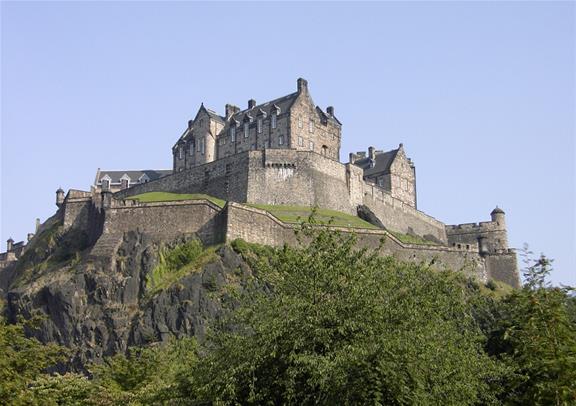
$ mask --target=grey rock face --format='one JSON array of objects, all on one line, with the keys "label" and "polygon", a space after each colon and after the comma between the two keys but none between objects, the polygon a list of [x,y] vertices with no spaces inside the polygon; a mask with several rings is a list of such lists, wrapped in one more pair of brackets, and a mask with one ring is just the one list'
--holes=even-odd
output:
[{"label": "grey rock face", "polygon": [[74,354],[69,363],[64,369],[83,370],[88,361],[97,361],[103,357],[126,351],[127,347],[168,340],[172,337],[194,336],[202,341],[208,324],[222,315],[225,309],[236,305],[223,286],[243,282],[251,271],[239,255],[228,246],[223,246],[217,250],[213,259],[199,269],[190,272],[166,288],[153,295],[146,288],[146,279],[157,264],[160,244],[173,245],[190,239],[195,236],[183,236],[179,240],[166,242],[159,238],[133,232],[124,235],[118,249],[108,258],[87,256],[74,266],[69,264],[47,273],[38,279],[8,290],[6,313],[9,321],[15,321],[20,315],[29,318],[38,313],[43,319],[38,329],[29,333],[43,342],[55,342],[71,348]]}]

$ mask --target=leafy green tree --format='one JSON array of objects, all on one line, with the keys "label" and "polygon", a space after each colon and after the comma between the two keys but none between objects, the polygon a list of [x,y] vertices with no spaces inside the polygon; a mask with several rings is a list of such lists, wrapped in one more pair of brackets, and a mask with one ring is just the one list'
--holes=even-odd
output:
[{"label": "leafy green tree", "polygon": [[551,271],[551,261],[543,256],[532,261],[525,271],[525,283],[522,289],[514,292],[504,299],[498,320],[499,327],[492,338],[492,353],[499,355],[505,362],[516,370],[518,374],[512,375],[508,381],[504,399],[505,403],[523,405],[527,404],[542,405],[576,405],[576,326],[573,310],[573,298],[569,294],[575,290],[571,288],[551,287],[546,281]]},{"label": "leafy green tree", "polygon": [[230,322],[214,335],[207,348],[207,353],[180,384],[181,393],[199,402],[212,402],[216,404],[359,404],[413,405],[435,404],[450,405],[489,404],[496,402],[497,385],[507,371],[483,352],[483,336],[471,313],[466,289],[448,272],[433,272],[424,265],[407,264],[357,248],[354,236],[342,235],[327,229],[313,232],[304,227],[301,248],[284,247],[265,257],[244,253],[252,262],[256,275],[253,288],[246,291],[241,300],[242,305]]},{"label": "leafy green tree", "polygon": [[39,320],[35,319],[14,324],[7,324],[4,319],[0,319],[0,404],[8,404],[13,405],[24,404],[27,400],[27,388],[32,381],[40,376],[48,367],[52,367],[65,360],[66,352],[63,348],[53,344],[45,345],[33,338],[25,337],[25,327],[34,328]]}]

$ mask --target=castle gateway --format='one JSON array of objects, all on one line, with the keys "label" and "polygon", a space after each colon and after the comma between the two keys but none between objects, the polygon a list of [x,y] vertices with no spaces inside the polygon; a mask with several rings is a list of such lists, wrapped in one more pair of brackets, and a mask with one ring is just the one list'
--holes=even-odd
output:
[{"label": "castle gateway", "polygon": [[[109,251],[117,249],[125,233],[137,230],[161,240],[194,233],[206,243],[218,243],[237,238],[262,244],[277,245],[294,243],[293,224],[286,223],[256,205],[318,207],[365,218],[379,227],[355,228],[361,246],[380,247],[382,254],[393,255],[403,260],[426,261],[436,268],[447,268],[468,273],[482,280],[495,279],[515,286],[519,286],[516,253],[508,247],[505,213],[499,208],[492,210],[490,221],[455,225],[447,225],[417,209],[415,166],[402,145],[392,151],[381,151],[371,147],[366,152],[350,153],[348,162],[340,163],[341,125],[333,107],[322,109],[313,103],[306,80],[298,78],[296,91],[265,103],[249,100],[246,109],[227,104],[222,116],[202,105],[172,148],[173,171],[99,171],[91,192],[71,190],[65,195],[60,189],[57,194],[58,213],[64,226],[85,231],[93,245],[92,255],[113,257]],[[222,208],[208,199],[144,202],[130,198],[150,192],[165,192],[208,195],[226,201]]]}]

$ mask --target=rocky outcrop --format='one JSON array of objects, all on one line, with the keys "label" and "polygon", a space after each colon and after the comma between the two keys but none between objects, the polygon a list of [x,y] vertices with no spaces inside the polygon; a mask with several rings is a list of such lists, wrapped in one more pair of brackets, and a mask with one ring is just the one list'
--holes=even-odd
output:
[{"label": "rocky outcrop", "polygon": [[[6,316],[10,322],[21,316],[29,318],[39,314],[42,318],[39,327],[29,333],[43,342],[55,342],[73,349],[68,369],[83,370],[87,362],[101,359],[102,357],[125,351],[128,347],[166,340],[172,337],[193,336],[203,340],[207,324],[221,316],[224,310],[234,306],[234,301],[224,286],[236,285],[241,286],[251,271],[239,255],[226,245],[216,249],[208,262],[196,269],[192,269],[167,287],[152,293],[147,286],[147,278],[157,265],[161,247],[169,247],[193,239],[195,235],[184,235],[166,242],[162,237],[133,232],[122,235],[104,235],[99,242],[59,263],[50,263],[49,257],[42,260],[19,264],[19,271],[12,286],[6,288]],[[24,274],[28,279],[22,280]]]}]

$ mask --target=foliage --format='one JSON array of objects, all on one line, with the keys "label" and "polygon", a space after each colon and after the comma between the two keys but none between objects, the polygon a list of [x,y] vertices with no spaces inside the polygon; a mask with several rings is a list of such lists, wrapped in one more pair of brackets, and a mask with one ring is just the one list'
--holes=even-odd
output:
[{"label": "foliage", "polygon": [[489,385],[500,380],[505,371],[483,352],[481,332],[472,317],[467,302],[466,291],[447,273],[438,273],[421,266],[402,263],[355,249],[355,238],[324,229],[311,234],[305,230],[304,234],[312,240],[302,248],[283,247],[270,259],[259,261],[257,288],[248,290],[243,300],[244,304],[229,324],[215,334],[206,357],[199,362],[189,376],[188,395],[202,401],[229,404],[263,403],[272,404],[469,404],[494,402],[495,389]]},{"label": "foliage", "polygon": [[27,397],[26,389],[33,380],[41,376],[45,369],[65,360],[66,351],[62,348],[53,344],[44,345],[34,338],[27,338],[25,334],[25,328],[32,329],[38,325],[38,319],[12,324],[8,324],[0,318],[0,404],[23,404]]},{"label": "foliage", "polygon": [[192,200],[207,200],[215,204],[221,208],[227,203],[223,200],[209,195],[196,193],[194,194],[184,194],[164,192],[149,192],[145,193],[128,197],[128,199],[137,200],[144,203],[163,202],[169,201]]},{"label": "foliage", "polygon": [[172,248],[162,247],[159,252],[159,258],[158,263],[152,271],[147,275],[146,286],[149,295],[151,296],[174,283],[185,275],[200,268],[204,264],[214,258],[215,247],[204,248],[201,241],[195,239],[177,245]]},{"label": "foliage", "polygon": [[572,313],[573,299],[570,295],[574,288],[561,288],[549,286],[546,280],[551,270],[551,262],[544,255],[537,259],[528,259],[529,265],[525,271],[525,284],[523,288],[514,292],[504,299],[498,320],[497,329],[492,338],[492,352],[498,355],[509,365],[515,368],[519,373],[508,380],[505,401],[512,404],[561,405],[576,405],[576,324]]}]

